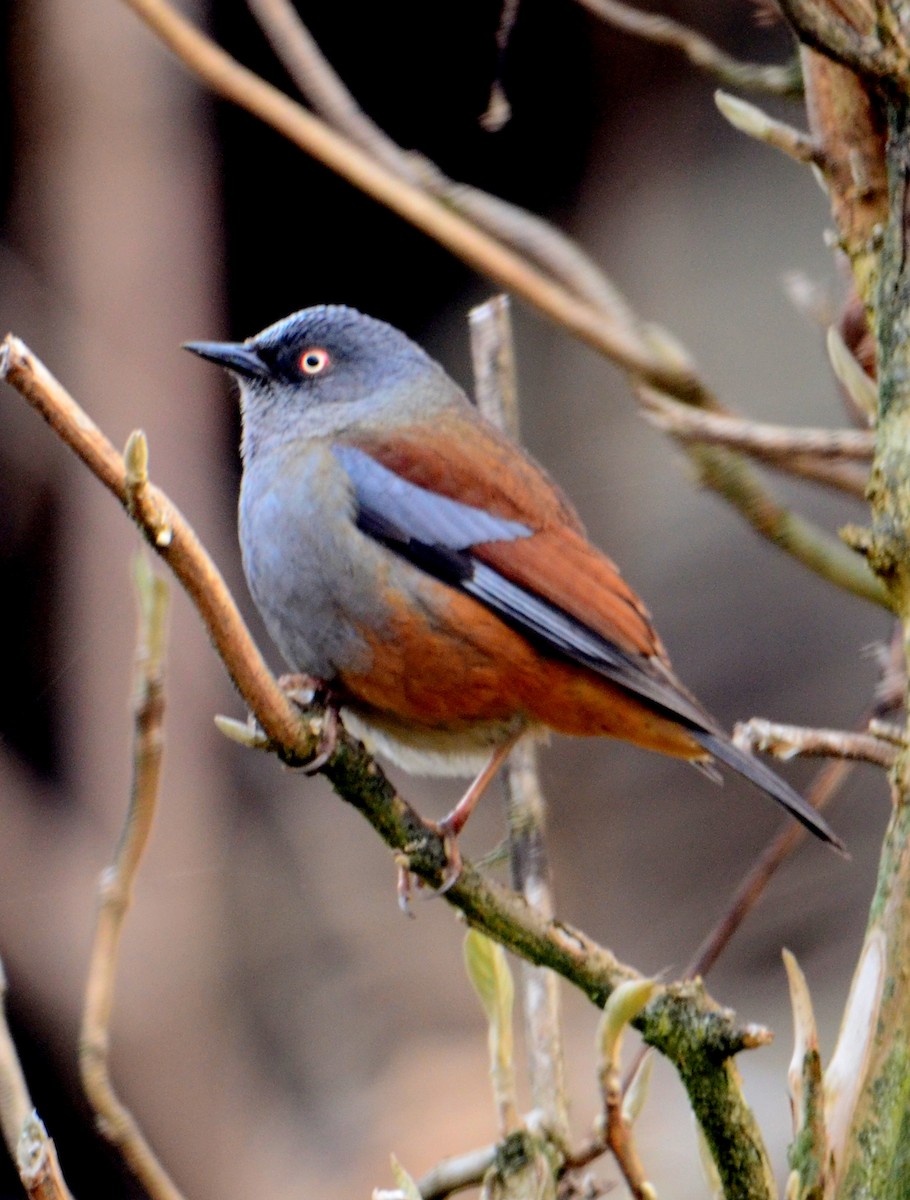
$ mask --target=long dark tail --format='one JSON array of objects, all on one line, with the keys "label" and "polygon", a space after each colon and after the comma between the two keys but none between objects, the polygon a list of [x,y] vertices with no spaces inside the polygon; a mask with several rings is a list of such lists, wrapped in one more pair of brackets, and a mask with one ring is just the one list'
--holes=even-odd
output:
[{"label": "long dark tail", "polygon": [[844,844],[834,833],[818,812],[760,759],[747,752],[741,750],[724,737],[707,731],[692,729],[691,734],[707,751],[772,797],[814,834],[831,845],[843,854],[847,854]]}]

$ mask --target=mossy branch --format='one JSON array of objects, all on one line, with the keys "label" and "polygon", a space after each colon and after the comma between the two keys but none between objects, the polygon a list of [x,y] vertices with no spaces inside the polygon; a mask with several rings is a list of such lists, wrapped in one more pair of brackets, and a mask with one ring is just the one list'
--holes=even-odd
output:
[{"label": "mossy branch", "polygon": [[[814,136],[825,149],[826,175],[838,236],[852,263],[855,283],[876,340],[879,407],[876,424],[876,447],[868,493],[872,510],[872,528],[852,533],[902,623],[905,654],[910,626],[910,229],[906,218],[910,201],[910,56],[905,29],[905,5],[894,0],[846,9],[825,0],[783,0],[782,5],[804,44],[810,122]],[[837,1049],[824,1081],[831,1175],[824,1195],[838,1198],[872,1196],[879,1200],[905,1199],[910,1168],[910,981],[907,974],[910,948],[910,759],[905,748],[898,753],[892,772],[894,809],[883,847],[866,936]]]}]

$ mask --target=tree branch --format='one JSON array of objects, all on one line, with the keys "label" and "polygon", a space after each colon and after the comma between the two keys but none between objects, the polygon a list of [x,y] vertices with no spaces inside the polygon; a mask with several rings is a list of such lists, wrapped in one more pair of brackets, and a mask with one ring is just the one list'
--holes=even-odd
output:
[{"label": "tree branch", "polygon": [[872,32],[861,32],[835,10],[828,0],[778,0],[779,5],[803,44],[859,74],[875,77],[883,77],[893,69],[893,61],[882,41]]},{"label": "tree branch", "polygon": [[[99,906],[87,982],[79,1049],[82,1083],[100,1131],[115,1147],[153,1200],[184,1200],[153,1151],[134,1118],[115,1092],[109,1073],[110,1025],[120,942],[125,919],[131,904],[134,880],[149,837],[157,803],[163,750],[162,724],[164,712],[163,669],[167,613],[167,587],[163,579],[154,576],[144,558],[136,558],[135,581],[139,613],[134,709],[133,775],[131,797],[114,862],[102,875],[99,887]],[[148,485],[143,463],[135,463],[127,478],[128,506]]]},{"label": "tree branch", "polygon": [[701,484],[716,492],[739,512],[759,534],[838,587],[890,610],[893,602],[888,591],[871,570],[863,557],[804,518],[786,508],[767,492],[742,460],[717,447],[695,446],[689,449]]},{"label": "tree branch", "polygon": [[901,748],[892,741],[868,732],[810,728],[774,723],[764,719],[755,718],[736,725],[734,741],[748,750],[759,749],[785,759],[795,755],[811,757],[833,757],[868,763],[889,769],[894,766]]},{"label": "tree branch", "polygon": [[[520,967],[532,1103],[542,1116],[545,1129],[561,1150],[568,1146],[570,1134],[559,989],[556,975],[522,961]],[[517,744],[502,770],[507,802],[512,886],[545,917],[551,918],[555,911],[546,841],[546,804],[537,770],[535,745],[528,737]],[[476,399],[480,411],[512,437],[519,437],[518,387],[508,297],[500,294],[469,313]]]},{"label": "tree branch", "polygon": [[28,1200],[73,1200],[63,1179],[55,1148],[35,1110],[6,1018],[6,977],[0,962],[0,1126],[9,1153],[15,1164]]},{"label": "tree branch", "polygon": [[784,66],[766,66],[739,61],[699,33],[668,17],[639,10],[618,0],[577,0],[582,6],[613,27],[656,44],[667,46],[679,51],[694,65],[728,86],[775,95],[796,96],[801,94],[801,75],[797,60]]},{"label": "tree branch", "polygon": [[306,99],[318,114],[401,180],[432,196],[529,260],[576,295],[602,311],[644,348],[649,333],[616,287],[578,244],[550,223],[528,211],[474,187],[448,179],[434,162],[415,151],[403,149],[365,114],[324,55],[290,0],[247,0],[278,57]]},{"label": "tree branch", "polygon": [[640,388],[637,393],[648,422],[685,444],[718,445],[741,451],[779,470],[826,484],[863,499],[868,481],[868,470],[855,469],[851,463],[871,463],[874,446],[874,433],[865,430],[797,428],[768,424],[730,415],[709,412],[684,405],[650,389]]},{"label": "tree branch", "polygon": [[734,128],[782,152],[792,159],[805,165],[820,165],[822,157],[818,146],[810,135],[768,115],[756,106],[718,89],[715,93],[715,102],[720,112]]},{"label": "tree branch", "polygon": [[503,288],[523,296],[551,320],[564,327],[637,377],[642,377],[671,394],[694,403],[715,403],[689,361],[683,361],[677,346],[675,355],[650,346],[603,310],[599,310],[529,264],[524,257],[455,212],[451,207],[397,176],[294,101],[236,61],[179,14],[166,0],[124,0],[192,72],[219,94],[251,112],[310,155],[433,238]]}]

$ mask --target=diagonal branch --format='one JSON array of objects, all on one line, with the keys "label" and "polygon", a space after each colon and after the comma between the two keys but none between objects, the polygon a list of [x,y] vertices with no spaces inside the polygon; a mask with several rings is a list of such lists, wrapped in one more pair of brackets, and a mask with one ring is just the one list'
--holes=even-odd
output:
[{"label": "diagonal branch", "polygon": [[741,451],[780,470],[824,483],[861,498],[865,496],[869,472],[851,465],[855,463],[871,463],[874,446],[874,433],[869,430],[797,428],[762,423],[748,419],[694,409],[643,387],[637,392],[647,421],[682,443],[723,446]]},{"label": "diagonal branch", "polygon": [[821,577],[845,590],[890,610],[892,602],[887,589],[871,571],[861,555],[808,520],[783,505],[762,486],[756,475],[741,458],[716,446],[694,445],[688,449],[701,485],[717,493],[739,512],[758,534],[789,554]]},{"label": "diagonal branch", "polygon": [[579,4],[607,23],[627,33],[680,51],[694,67],[698,67],[728,86],[774,95],[799,96],[802,80],[798,60],[784,66],[767,66],[739,61],[698,32],[669,17],[640,10],[619,0],[578,0]]},{"label": "diagonal branch", "polygon": [[558,228],[534,214],[480,189],[449,179],[432,160],[414,151],[404,149],[365,114],[322,52],[290,0],[247,0],[248,5],[266,34],[276,54],[309,104],[323,119],[402,180],[433,197],[520,254],[577,296],[599,309],[645,347],[646,331],[624,297],[582,248]]},{"label": "diagonal branch", "polygon": [[503,288],[523,296],[549,318],[619,364],[623,369],[688,402],[713,405],[714,400],[688,360],[679,353],[658,352],[620,323],[529,264],[523,256],[453,211],[451,207],[397,176],[300,105],[232,58],[163,0],[124,0],[154,31],[176,56],[214,91],[260,118],[297,146],[428,235]]},{"label": "diagonal branch", "polygon": [[751,750],[757,748],[783,758],[799,755],[806,757],[830,757],[868,763],[890,770],[894,766],[903,747],[899,740],[877,735],[874,731],[852,731],[810,728],[773,723],[765,719],[754,718],[736,725],[735,743]]},{"label": "diagonal branch", "polygon": [[[178,509],[152,483],[128,487],[124,460],[94,423],[19,339],[9,335],[0,346],[0,377],[15,387],[126,508],[133,501],[133,514],[158,555],[166,561],[194,603],[232,679],[271,740],[272,747],[285,761],[302,763],[317,753],[319,724],[297,715],[265,666],[220,575]],[[698,980],[663,986],[635,1023],[645,1038],[675,1064],[726,1182],[745,1196],[771,1197],[770,1170],[759,1128],[743,1097],[733,1056],[743,1049],[765,1045],[771,1035],[757,1027],[736,1027],[729,1012],[717,1006]],[[487,878],[468,863],[445,897],[469,922],[527,960],[559,972],[600,1007],[620,983],[641,976],[579,930],[534,911],[522,897]],[[334,750],[321,769],[341,797],[364,815],[390,847],[407,858],[408,869],[438,889],[446,879],[445,841],[396,791],[359,744],[342,732]],[[146,504],[135,504],[137,491],[145,495]]]}]

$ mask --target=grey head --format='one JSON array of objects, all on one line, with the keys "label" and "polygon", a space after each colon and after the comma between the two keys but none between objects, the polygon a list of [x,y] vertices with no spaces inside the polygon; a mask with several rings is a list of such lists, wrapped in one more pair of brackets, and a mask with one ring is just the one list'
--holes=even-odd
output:
[{"label": "grey head", "polygon": [[329,437],[351,427],[388,429],[412,421],[430,419],[445,408],[469,403],[457,385],[426,352],[395,327],[345,306],[324,305],[298,311],[241,343],[185,342],[185,348],[227,369],[240,384],[244,431],[243,450],[245,459],[260,450],[296,438]]}]

